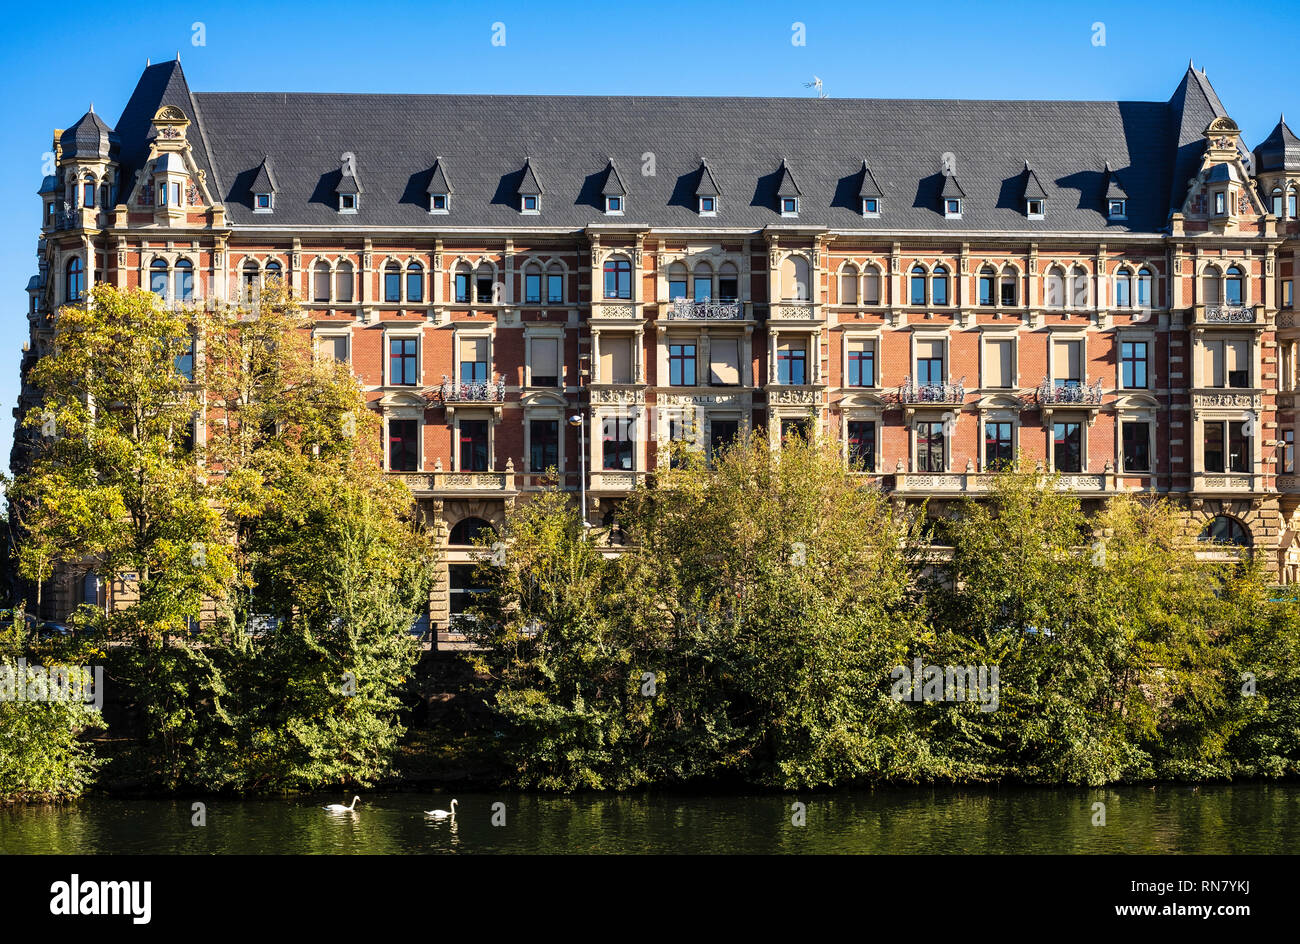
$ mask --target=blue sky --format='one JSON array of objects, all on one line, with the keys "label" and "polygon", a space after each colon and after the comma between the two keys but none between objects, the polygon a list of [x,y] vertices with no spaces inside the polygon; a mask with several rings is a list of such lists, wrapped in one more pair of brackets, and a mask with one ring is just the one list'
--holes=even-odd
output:
[{"label": "blue sky", "polygon": [[[186,3],[121,5],[63,2],[52,8],[31,4],[10,6],[0,44],[3,173],[0,178],[0,285],[8,302],[0,316],[0,464],[8,465],[20,348],[27,335],[25,285],[35,271],[42,155],[50,149],[52,128],[70,126],[94,100],[96,111],[114,125],[148,57],[160,62],[179,54],[192,89],[213,91],[286,91],[655,94],[802,96],[815,94],[802,86],[818,75],[831,97],[1168,100],[1191,58],[1203,68],[1252,147],[1268,134],[1282,111],[1300,112],[1289,44],[1300,26],[1300,4],[1277,2],[1254,3],[1246,16],[1209,2],[940,4],[748,3],[569,4],[538,2],[369,4],[321,2],[284,4]],[[795,24],[803,24],[804,44],[794,44]]]}]

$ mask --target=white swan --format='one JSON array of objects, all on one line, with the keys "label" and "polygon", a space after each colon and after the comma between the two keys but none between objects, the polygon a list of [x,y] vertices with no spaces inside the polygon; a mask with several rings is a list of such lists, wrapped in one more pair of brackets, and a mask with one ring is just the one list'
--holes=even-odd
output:
[{"label": "white swan", "polygon": [[453,799],[450,804],[451,807],[450,811],[439,809],[425,811],[426,815],[430,816],[436,819],[454,818],[456,814],[456,807],[459,800]]},{"label": "white swan", "polygon": [[323,807],[325,811],[333,813],[353,812],[359,797],[354,795],[351,804],[346,806],[338,803],[328,805]]}]

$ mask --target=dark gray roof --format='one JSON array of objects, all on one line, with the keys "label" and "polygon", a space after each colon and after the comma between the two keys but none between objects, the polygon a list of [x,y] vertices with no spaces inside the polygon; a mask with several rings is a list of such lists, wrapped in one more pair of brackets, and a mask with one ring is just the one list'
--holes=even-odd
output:
[{"label": "dark gray roof", "polygon": [[269,157],[264,157],[255,174],[249,186],[250,190],[253,194],[262,193],[274,193],[277,189],[271,169]]},{"label": "dark gray roof", "polygon": [[351,174],[347,174],[340,172],[339,180],[335,188],[335,194],[357,194],[361,192],[361,188],[357,177]]},{"label": "dark gray roof", "polygon": [[[646,150],[655,151],[655,173],[626,177],[631,222],[666,227],[757,228],[781,222],[777,196],[791,167],[799,167],[800,223],[861,230],[951,230],[1040,231],[1042,225],[1025,219],[1022,197],[1024,161],[1030,161],[1053,207],[1052,228],[1067,231],[1158,231],[1166,227],[1171,206],[1180,206],[1203,146],[1203,129],[1222,107],[1204,75],[1190,69],[1169,102],[974,101],[840,99],[756,98],[278,93],[198,93],[191,97],[175,62],[147,69],[118,127],[124,157],[141,154],[149,120],[160,101],[172,100],[201,123],[203,134],[189,133],[200,167],[215,166],[209,175],[233,225],[269,223],[253,213],[248,186],[264,153],[277,169],[276,225],[339,226],[335,196],[340,154],[350,150],[366,173],[367,200],[347,226],[454,226],[577,227],[607,222],[600,200],[608,159],[638,167]],[[450,216],[429,218],[429,153],[442,153],[458,175],[457,203]],[[727,181],[731,198],[715,217],[699,218],[697,200],[704,146],[725,140],[710,154],[709,177]],[[955,155],[966,199],[961,221],[943,219],[940,194],[946,179],[934,169],[948,151]],[[891,200],[878,219],[861,215],[862,155],[871,155],[871,176]],[[1125,222],[1106,220],[1107,163],[1122,177],[1130,204]],[[538,168],[524,162],[530,154],[546,175],[549,200],[537,216],[520,216],[517,196],[527,187],[541,192]]]},{"label": "dark gray roof", "polygon": [[882,197],[883,193],[864,159],[861,170],[862,178],[858,193],[860,199],[872,197]]},{"label": "dark gray roof", "polygon": [[1119,198],[1127,199],[1129,195],[1122,185],[1117,174],[1108,163],[1105,166],[1105,191],[1104,195],[1107,200]]},{"label": "dark gray roof", "polygon": [[[153,136],[151,120],[163,105],[177,106],[192,121],[187,136],[195,163],[207,175],[212,192],[218,199],[227,200],[229,186],[235,181],[229,176],[218,184],[208,152],[205,137],[205,124],[194,96],[190,92],[178,60],[146,66],[116,126],[119,141],[122,178],[119,189],[120,199],[125,201],[132,185],[132,178],[143,168]],[[242,153],[238,161],[225,168],[227,174],[234,175],[243,170],[248,176],[243,180],[251,179],[258,153],[282,157],[276,148],[264,147]],[[251,198],[245,182],[243,202],[253,220]]]},{"label": "dark gray roof", "polygon": [[1283,116],[1270,134],[1255,150],[1256,172],[1287,171],[1287,172],[1300,171],[1300,141],[1287,125]]},{"label": "dark gray roof", "polygon": [[695,196],[721,196],[721,191],[706,161],[701,159],[699,171],[699,178],[694,192]]},{"label": "dark gray roof", "polygon": [[525,158],[523,169],[515,192],[519,195],[541,195],[544,190],[533,168],[531,158]]},{"label": "dark gray roof", "polygon": [[94,111],[92,105],[90,110],[64,132],[59,139],[63,158],[75,157],[108,158],[113,142],[111,129]]},{"label": "dark gray roof", "polygon": [[435,159],[426,193],[430,194],[437,194],[450,195],[453,191],[446,174],[443,158],[439,156]]},{"label": "dark gray roof", "polygon": [[776,196],[780,198],[801,196],[801,192],[784,158],[777,172]]},{"label": "dark gray roof", "polygon": [[955,175],[944,175],[944,180],[940,194],[940,198],[945,198],[965,197],[965,193],[956,179]]},{"label": "dark gray roof", "polygon": [[627,192],[622,180],[611,158],[606,169],[605,182],[601,192],[602,196],[625,196]]},{"label": "dark gray roof", "polygon": [[52,175],[46,175],[43,179],[38,194],[43,195],[49,193],[57,193],[60,189],[58,178]]},{"label": "dark gray roof", "polygon": [[1025,169],[1025,176],[1023,197],[1025,200],[1034,199],[1042,199],[1047,197],[1047,192],[1043,187],[1036,173],[1030,165],[1026,162]]}]

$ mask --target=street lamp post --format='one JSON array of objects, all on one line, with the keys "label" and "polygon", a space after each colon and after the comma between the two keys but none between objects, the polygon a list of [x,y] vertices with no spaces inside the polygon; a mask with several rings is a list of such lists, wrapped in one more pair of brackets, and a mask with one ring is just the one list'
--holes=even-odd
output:
[{"label": "street lamp post", "polygon": [[568,423],[579,431],[580,475],[580,508],[584,530],[589,528],[585,498],[586,482],[586,472],[585,468],[586,458],[585,435],[585,425],[581,414],[577,413],[569,417]]}]

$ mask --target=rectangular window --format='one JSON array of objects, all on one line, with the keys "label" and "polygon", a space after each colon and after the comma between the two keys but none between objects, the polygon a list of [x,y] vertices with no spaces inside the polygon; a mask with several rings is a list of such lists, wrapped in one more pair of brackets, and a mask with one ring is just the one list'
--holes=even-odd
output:
[{"label": "rectangular window", "polygon": [[607,470],[620,470],[631,471],[633,467],[633,421],[631,417],[617,416],[608,416],[602,419],[602,467]]},{"label": "rectangular window", "polygon": [[412,268],[407,270],[406,278],[407,296],[407,301],[417,303],[423,301],[423,274],[421,270]]},{"label": "rectangular window", "polygon": [[[669,456],[670,468],[683,468],[687,463],[687,457],[686,453],[694,439],[695,423],[693,419],[683,416],[673,415],[668,418],[668,436],[669,442],[667,446]],[[685,446],[674,445],[678,443],[685,443]]]},{"label": "rectangular window", "polygon": [[610,299],[631,299],[631,264],[626,260],[610,260],[604,263],[604,297]]},{"label": "rectangular window", "polygon": [[559,422],[555,420],[531,420],[529,426],[530,472],[540,473],[552,468],[558,468]]},{"label": "rectangular window", "polygon": [[186,347],[186,351],[175,358],[175,367],[177,372],[189,382],[194,382],[194,361],[195,343],[193,339],[190,339]]},{"label": "rectangular window", "polygon": [[322,337],[319,342],[319,350],[322,357],[329,358],[345,363],[349,361],[349,337],[345,335]]},{"label": "rectangular window", "polygon": [[488,353],[489,337],[462,337],[460,341],[460,383],[486,383],[489,379],[489,360]]},{"label": "rectangular window", "polygon": [[1147,374],[1147,342],[1121,342],[1121,384],[1123,388],[1138,389],[1144,389],[1148,387]]},{"label": "rectangular window", "polygon": [[780,422],[782,445],[785,445],[793,436],[805,441],[809,440],[809,421],[805,418],[783,418]]},{"label": "rectangular window", "polygon": [[867,270],[863,277],[863,304],[868,305],[878,305],[880,302],[880,277],[878,271],[873,268]]},{"label": "rectangular window", "polygon": [[1249,361],[1251,347],[1249,343],[1243,340],[1225,341],[1227,386],[1231,388],[1248,388],[1250,384],[1250,365]]},{"label": "rectangular window", "polygon": [[1295,429],[1282,429],[1281,464],[1282,472],[1290,474],[1295,472]]},{"label": "rectangular window", "polygon": [[1083,379],[1081,366],[1082,354],[1082,341],[1055,341],[1053,348],[1053,371],[1054,387],[1079,387]]},{"label": "rectangular window", "polygon": [[384,277],[384,298],[385,302],[400,302],[401,298],[400,292],[401,284],[401,279],[400,272],[396,270],[386,270]]},{"label": "rectangular window", "polygon": [[1205,472],[1210,473],[1248,473],[1251,469],[1251,456],[1250,437],[1246,435],[1246,422],[1213,421],[1204,423],[1203,455]]},{"label": "rectangular window", "polygon": [[1017,298],[1017,277],[1013,275],[1006,275],[1001,278],[1000,283],[1000,304],[1003,306],[1015,306]]},{"label": "rectangular window", "polygon": [[669,384],[675,386],[694,386],[696,382],[695,375],[696,347],[695,344],[669,344]]},{"label": "rectangular window", "polygon": [[1281,303],[1282,307],[1289,308],[1293,308],[1293,281],[1289,279],[1282,281]]},{"label": "rectangular window", "polygon": [[547,279],[547,299],[548,303],[563,303],[564,299],[564,278],[562,274],[548,274]]},{"label": "rectangular window", "polygon": [[173,206],[182,206],[181,186],[179,183],[171,183],[171,201]]},{"label": "rectangular window", "polygon": [[483,472],[489,470],[489,425],[487,420],[461,420],[459,424],[459,470],[469,472]]},{"label": "rectangular window", "polygon": [[1224,342],[1220,340],[1203,341],[1203,373],[1202,382],[1205,387],[1220,388],[1225,386],[1225,351]]},{"label": "rectangular window", "polygon": [[528,303],[536,304],[541,302],[541,275],[535,273],[525,274],[525,302]]},{"label": "rectangular window", "polygon": [[876,436],[876,423],[871,421],[852,421],[847,424],[848,440],[848,456],[851,469],[867,472],[875,472]]},{"label": "rectangular window", "polygon": [[711,372],[710,385],[732,386],[740,384],[740,340],[736,338],[713,338],[710,346]]},{"label": "rectangular window", "polygon": [[926,279],[925,275],[915,274],[910,277],[910,304],[917,306],[925,305],[926,299]]},{"label": "rectangular window", "polygon": [[940,473],[945,471],[945,443],[943,422],[918,422],[916,426],[916,451],[918,472]]},{"label": "rectangular window", "polygon": [[1224,215],[1226,212],[1226,197],[1224,192],[1216,192],[1214,195],[1215,215]]},{"label": "rectangular window", "polygon": [[987,422],[985,426],[985,442],[984,469],[994,471],[1012,466],[1015,460],[1012,433],[1012,424],[1008,422]]},{"label": "rectangular window", "polygon": [[494,293],[494,281],[491,274],[479,274],[475,279],[475,299],[478,304],[495,304]]},{"label": "rectangular window", "polygon": [[1054,466],[1056,472],[1077,473],[1082,471],[1082,428],[1079,422],[1056,422],[1054,426]]},{"label": "rectangular window", "polygon": [[687,281],[684,279],[670,279],[668,283],[669,300],[683,299],[687,297]]},{"label": "rectangular window", "polygon": [[523,197],[523,209],[528,212],[536,212],[538,209],[538,198],[534,195],[527,195]]},{"label": "rectangular window", "polygon": [[1297,194],[1292,192],[1287,195],[1287,214],[1289,218],[1293,220],[1297,218]]},{"label": "rectangular window", "polygon": [[778,384],[802,385],[806,383],[806,351],[800,342],[780,342],[777,353],[777,380]]},{"label": "rectangular window", "polygon": [[627,384],[633,383],[632,364],[632,339],[628,337],[608,336],[600,335],[600,383]]},{"label": "rectangular window", "polygon": [[738,298],[738,279],[730,276],[719,276],[718,281],[718,297],[721,302],[735,302]]},{"label": "rectangular window", "polygon": [[416,385],[418,381],[418,338],[392,338],[389,342],[389,385]]},{"label": "rectangular window", "polygon": [[555,338],[534,338],[531,343],[531,385],[537,387],[555,387],[559,385],[559,340]]},{"label": "rectangular window", "polygon": [[991,274],[982,274],[979,278],[978,288],[979,304],[983,306],[990,306],[994,305],[994,291],[995,277]]},{"label": "rectangular window", "polygon": [[859,387],[872,387],[876,385],[875,370],[875,345],[873,341],[854,339],[847,342],[849,346],[848,355],[848,386]]},{"label": "rectangular window", "polygon": [[1014,368],[1013,364],[1014,342],[1008,339],[986,341],[985,352],[985,388],[1009,388],[1014,386]]},{"label": "rectangular window", "polygon": [[389,468],[393,471],[414,471],[418,470],[419,454],[419,433],[417,420],[402,420],[390,419],[388,423],[389,445]]},{"label": "rectangular window", "polygon": [[469,273],[457,273],[455,276],[455,301],[459,303],[468,304],[471,300],[471,277]]},{"label": "rectangular window", "polygon": [[916,369],[918,386],[941,385],[945,382],[944,365],[944,342],[940,340],[917,340],[916,345]]},{"label": "rectangular window", "polygon": [[711,277],[695,277],[693,280],[693,299],[698,302],[711,300],[712,294],[712,281]]},{"label": "rectangular window", "polygon": [[1126,422],[1122,423],[1122,461],[1124,472],[1151,472],[1149,423],[1144,422]]},{"label": "rectangular window", "polygon": [[709,460],[713,461],[721,451],[734,443],[738,435],[738,420],[721,420],[715,419],[710,421]]}]

